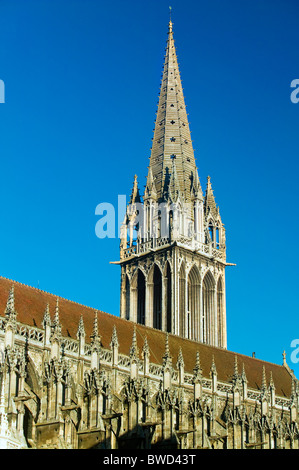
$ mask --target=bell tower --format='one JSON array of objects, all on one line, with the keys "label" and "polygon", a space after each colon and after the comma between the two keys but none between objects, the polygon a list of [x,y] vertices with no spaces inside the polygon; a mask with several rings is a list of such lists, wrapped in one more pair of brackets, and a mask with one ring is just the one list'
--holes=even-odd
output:
[{"label": "bell tower", "polygon": [[173,26],[170,20],[158,107],[145,190],[141,198],[137,178],[135,174],[131,196],[121,230],[120,256],[121,274],[121,317],[139,323],[190,339],[226,348],[225,268],[226,264],[225,230],[215,201],[210,178],[208,178],[205,196],[203,193],[195,160],[177,58],[173,35]]}]

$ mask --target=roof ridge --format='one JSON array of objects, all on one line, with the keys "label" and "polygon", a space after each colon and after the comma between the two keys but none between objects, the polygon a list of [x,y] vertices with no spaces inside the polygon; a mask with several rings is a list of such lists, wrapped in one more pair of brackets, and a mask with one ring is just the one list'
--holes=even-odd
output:
[{"label": "roof ridge", "polygon": [[[121,317],[99,309],[85,305],[81,303],[54,294],[18,281],[0,275],[0,279],[2,279],[13,283],[30,289],[35,291],[49,295],[56,299],[60,299],[69,303],[86,308],[92,311],[98,310],[97,311],[104,314],[120,320],[125,321],[133,326],[141,327],[141,329],[150,330],[156,331],[165,335],[168,333],[166,332],[153,327],[136,323]],[[278,364],[258,358],[249,356],[244,353],[237,352],[217,346],[212,345],[197,341],[187,338],[183,338],[179,336],[169,332],[169,337],[179,338],[185,341],[193,344],[197,344],[211,350],[217,350],[242,357],[248,358],[251,360],[257,361],[285,369],[287,369],[282,365]]]},{"label": "roof ridge", "polygon": [[0,279],[5,279],[3,280],[9,281],[15,284],[20,285],[39,292],[49,295],[57,299],[57,298],[71,303],[86,308],[93,310],[98,310],[96,311],[101,312],[111,316],[116,317],[116,315],[114,315],[108,312],[92,307],[85,305],[79,302],[74,301],[66,298],[38,288],[9,278],[0,275]]}]

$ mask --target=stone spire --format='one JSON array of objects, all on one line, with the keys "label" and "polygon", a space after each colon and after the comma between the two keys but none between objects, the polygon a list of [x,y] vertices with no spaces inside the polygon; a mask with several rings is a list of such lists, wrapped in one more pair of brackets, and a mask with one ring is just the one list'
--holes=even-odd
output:
[{"label": "stone spire", "polygon": [[12,285],[11,289],[10,289],[8,297],[5,311],[5,315],[8,316],[15,315],[15,302],[14,289],[14,285]]},{"label": "stone spire", "polygon": [[47,303],[43,318],[42,326],[45,328],[46,326],[50,326],[51,324],[50,311],[49,307],[49,303]]},{"label": "stone spire", "polygon": [[91,339],[91,344],[97,346],[97,348],[100,344],[101,340],[101,336],[99,335],[98,324],[98,313],[96,309],[95,313],[92,333],[90,337]]},{"label": "stone spire", "polygon": [[178,183],[185,201],[191,202],[191,181],[197,171],[192,144],[186,109],[174,41],[173,36],[172,23],[170,20],[169,24],[168,37],[158,107],[151,153],[148,179],[153,178],[154,180],[158,199],[162,200],[166,192],[166,187],[170,180],[170,176],[172,171],[172,159],[176,158],[176,168]]},{"label": "stone spire", "polygon": [[266,375],[265,371],[265,367],[263,365],[262,372],[262,381],[261,388],[262,392],[266,392],[267,388]]},{"label": "stone spire", "polygon": [[132,342],[130,350],[130,358],[138,358],[139,354],[139,350],[137,344],[137,338],[136,331],[136,327],[134,326],[133,334],[132,338]]},{"label": "stone spire", "polygon": [[179,200],[181,195],[180,191],[180,187],[177,173],[176,169],[175,158],[173,158],[172,163],[172,169],[168,187],[168,188],[165,189],[168,190],[168,198],[169,196],[171,202],[175,203]]},{"label": "stone spire", "polygon": [[83,315],[81,315],[79,321],[77,332],[77,339],[78,339],[83,336],[85,337],[85,329],[84,324]]},{"label": "stone spire", "polygon": [[209,211],[215,218],[218,214],[218,210],[213,192],[212,186],[211,184],[211,180],[210,176],[208,176],[207,181],[206,194],[205,192],[204,204],[205,214],[208,215]]},{"label": "stone spire", "polygon": [[144,194],[144,200],[148,198],[152,198],[154,200],[158,199],[157,198],[157,193],[155,184],[151,167],[149,167],[147,182]]},{"label": "stone spire", "polygon": [[59,300],[57,297],[55,309],[55,313],[53,321],[53,327],[54,333],[58,334],[59,336],[61,333],[61,326],[59,316]]},{"label": "stone spire", "polygon": [[134,181],[132,190],[130,200],[130,204],[138,203],[141,202],[141,199],[138,185],[137,176],[136,174],[134,177]]}]

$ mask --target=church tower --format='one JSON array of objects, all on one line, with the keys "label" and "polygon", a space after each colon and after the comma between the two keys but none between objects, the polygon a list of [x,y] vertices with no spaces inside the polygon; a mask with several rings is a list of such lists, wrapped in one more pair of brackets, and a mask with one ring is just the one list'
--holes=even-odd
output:
[{"label": "church tower", "polygon": [[121,317],[139,323],[183,337],[220,347],[226,348],[225,268],[226,262],[225,230],[215,201],[210,178],[208,178],[205,195],[203,194],[194,155],[174,41],[172,25],[170,21],[160,94],[145,191],[141,198],[137,178],[135,174],[131,196],[121,230],[120,256],[121,274]]}]

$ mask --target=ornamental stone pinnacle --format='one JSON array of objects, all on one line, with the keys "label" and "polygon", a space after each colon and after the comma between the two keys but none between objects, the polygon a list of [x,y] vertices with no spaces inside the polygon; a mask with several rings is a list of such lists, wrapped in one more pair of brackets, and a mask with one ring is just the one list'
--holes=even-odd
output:
[{"label": "ornamental stone pinnacle", "polygon": [[170,367],[172,364],[172,356],[170,355],[169,342],[169,335],[167,332],[165,340],[165,352],[163,358],[163,367]]},{"label": "ornamental stone pinnacle", "polygon": [[177,365],[178,369],[180,367],[184,367],[184,360],[182,351],[182,347],[181,349],[180,347],[177,361]]},{"label": "ornamental stone pinnacle", "polygon": [[132,342],[130,350],[130,358],[138,358],[139,354],[139,351],[137,345],[136,329],[135,325],[134,327],[132,339]]},{"label": "ornamental stone pinnacle", "polygon": [[51,324],[50,311],[49,307],[49,303],[47,303],[46,308],[44,313],[43,322],[43,327],[45,328],[46,326],[50,326]]},{"label": "ornamental stone pinnacle", "polygon": [[118,348],[119,345],[117,333],[116,327],[114,324],[113,329],[110,345],[113,349],[114,346],[114,348]]},{"label": "ornamental stone pinnacle", "polygon": [[10,289],[6,306],[5,312],[6,316],[10,316],[11,314],[15,314],[15,300],[14,289],[14,285],[12,285],[11,289]]},{"label": "ornamental stone pinnacle", "polygon": [[84,324],[83,317],[81,314],[80,318],[77,332],[77,339],[79,339],[81,337],[85,337],[85,329]]},{"label": "ornamental stone pinnacle", "polygon": [[98,323],[98,312],[99,311],[95,310],[94,317],[93,328],[92,333],[90,336],[91,340],[91,344],[94,346],[100,346],[101,338],[100,334],[99,336]]}]

